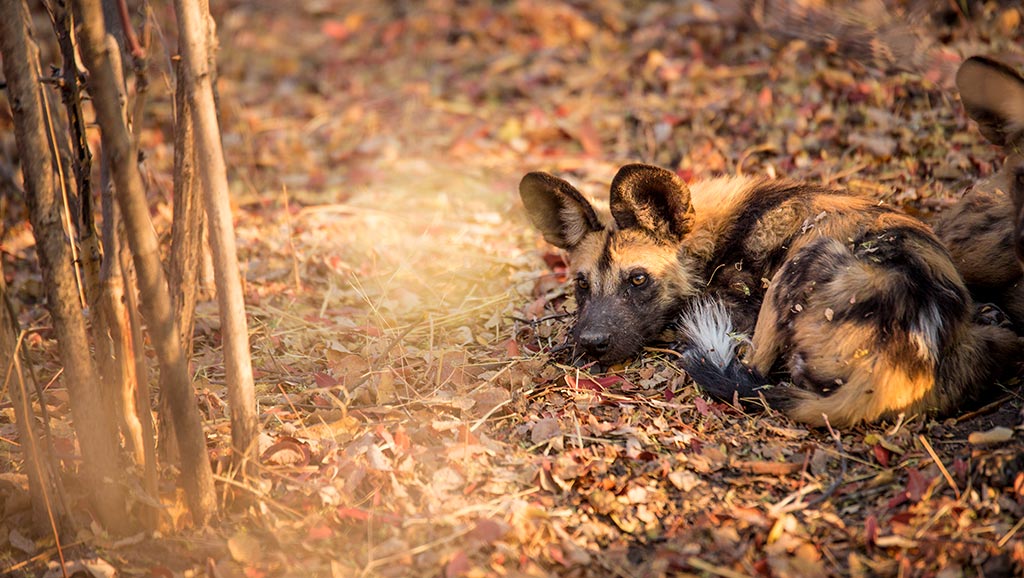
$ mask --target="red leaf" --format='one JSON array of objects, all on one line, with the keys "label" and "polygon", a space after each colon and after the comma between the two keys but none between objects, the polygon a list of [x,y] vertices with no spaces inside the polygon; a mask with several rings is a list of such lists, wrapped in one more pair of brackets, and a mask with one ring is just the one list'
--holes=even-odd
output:
[{"label": "red leaf", "polygon": [[506,341],[506,357],[519,357],[521,354],[519,346],[515,339],[510,339]]},{"label": "red leaf", "polygon": [[617,375],[613,375],[595,378],[585,377],[578,378],[571,374],[565,374],[565,382],[571,387],[575,388],[600,392],[605,390],[610,386],[620,382],[628,384],[629,382]]},{"label": "red leaf", "polygon": [[895,514],[890,517],[889,520],[890,525],[896,526],[897,525],[910,526],[913,521],[916,517],[915,513],[908,511],[904,511]]},{"label": "red leaf", "polygon": [[360,29],[365,18],[362,13],[356,12],[347,16],[342,20],[338,20],[334,19],[325,21],[321,27],[321,32],[326,36],[335,40],[342,41],[348,38],[351,34]]},{"label": "red leaf", "polygon": [[908,501],[908,496],[906,491],[898,493],[898,495],[890,499],[887,504],[887,508],[891,510]]},{"label": "red leaf", "polygon": [[589,121],[584,121],[579,124],[576,136],[581,146],[586,154],[593,157],[599,157],[603,155],[603,151],[600,136]]},{"label": "red leaf", "polygon": [[597,391],[601,391],[604,389],[595,381],[588,378],[581,378],[577,379],[573,374],[565,374],[564,379],[567,385],[572,388]]},{"label": "red leaf", "polygon": [[330,408],[335,406],[335,400],[323,394],[323,392],[315,392],[311,393],[306,402],[315,406],[323,408]]},{"label": "red leaf", "polygon": [[709,406],[703,398],[699,397],[695,397],[694,400],[695,407],[702,416],[710,416]]},{"label": "red leaf", "polygon": [[536,299],[526,306],[525,311],[528,318],[532,319],[536,319],[542,316],[548,300],[546,296],[541,296]]},{"label": "red leaf", "polygon": [[319,387],[324,388],[337,386],[340,382],[338,379],[324,372],[318,372],[313,375],[315,384]]},{"label": "red leaf", "polygon": [[868,516],[865,522],[865,539],[868,545],[873,545],[878,535],[878,521],[876,516],[873,514]]},{"label": "red leaf", "polygon": [[873,445],[873,451],[876,459],[881,466],[887,468],[889,467],[889,460],[891,453],[890,451],[879,444]]},{"label": "red leaf", "polygon": [[920,501],[923,495],[927,489],[930,483],[917,469],[908,469],[907,496],[913,502]]},{"label": "red leaf", "polygon": [[554,544],[549,544],[549,554],[552,560],[564,566],[566,565],[566,562],[563,551],[558,546]]},{"label": "red leaf", "polygon": [[399,453],[408,453],[411,447],[411,440],[403,426],[399,425],[394,434],[394,444]]},{"label": "red leaf", "polygon": [[953,463],[953,467],[955,478],[962,481],[967,479],[968,472],[968,467],[967,463],[959,458],[956,458]]},{"label": "red leaf", "polygon": [[621,382],[627,385],[633,385],[624,378],[618,375],[610,375],[605,377],[595,378],[595,381],[603,387],[606,388],[610,386]]}]

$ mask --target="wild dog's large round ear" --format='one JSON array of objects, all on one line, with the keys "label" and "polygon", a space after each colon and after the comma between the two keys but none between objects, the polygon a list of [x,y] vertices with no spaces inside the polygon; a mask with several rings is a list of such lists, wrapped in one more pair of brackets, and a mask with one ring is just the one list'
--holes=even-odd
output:
[{"label": "wild dog's large round ear", "polygon": [[519,186],[520,195],[531,221],[549,243],[563,249],[571,249],[577,245],[587,233],[604,228],[593,207],[579,191],[566,181],[544,172],[531,172],[524,176]]},{"label": "wild dog's large round ear", "polygon": [[693,217],[689,188],[675,173],[662,168],[643,164],[631,164],[622,167],[612,181],[610,196],[610,209],[617,225],[622,229],[639,228],[646,230],[659,237],[675,240],[681,239],[691,228]]},{"label": "wild dog's large round ear", "polygon": [[978,122],[980,130],[987,140],[999,146],[1024,146],[1024,78],[1010,66],[986,57],[976,56],[968,59],[960,67],[957,73],[956,82],[963,103],[970,117]]}]

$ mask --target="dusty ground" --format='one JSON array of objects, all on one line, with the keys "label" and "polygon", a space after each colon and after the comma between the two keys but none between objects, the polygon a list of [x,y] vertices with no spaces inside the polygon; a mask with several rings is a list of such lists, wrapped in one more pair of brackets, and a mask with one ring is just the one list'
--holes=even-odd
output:
[{"label": "dusty ground", "polygon": [[[162,537],[119,542],[86,534],[71,556],[103,559],[127,575],[294,576],[748,576],[1005,576],[1024,573],[1024,494],[1020,437],[981,449],[967,444],[969,433],[1022,424],[1020,391],[1001,383],[999,408],[965,420],[909,420],[831,433],[802,427],[774,414],[743,415],[726,405],[706,401],[664,354],[653,353],[612,375],[592,376],[570,366],[561,351],[570,319],[561,261],[527,225],[515,190],[526,170],[553,170],[600,197],[619,164],[640,160],[673,167],[686,179],[743,171],[837,182],[927,217],[951,203],[963,185],[994,170],[1000,157],[967,122],[949,76],[964,55],[989,53],[1024,67],[1022,13],[1011,4],[953,3],[840,6],[836,11],[787,16],[770,10],[747,14],[720,3],[457,1],[367,3],[331,0],[265,2],[215,4],[221,39],[220,96],[264,430],[262,481],[245,488],[223,486],[228,505],[223,522],[207,531],[170,530]],[[153,63],[152,127],[141,136],[158,226],[166,232],[172,176],[166,52]],[[199,318],[195,367],[213,449],[224,447],[228,431],[216,312],[204,304]],[[45,324],[37,278],[22,261],[33,254],[24,227],[12,222],[3,241],[6,264],[27,325]],[[0,537],[1,567],[33,575],[56,557],[52,545],[40,541],[34,562],[17,541]],[[839,22],[849,37],[827,38],[822,31]],[[173,28],[163,6],[155,8],[165,35]],[[874,22],[873,43],[863,41],[864,22]],[[181,513],[168,486],[169,514]],[[5,440],[12,430],[5,412],[0,423]],[[43,356],[39,365],[53,375],[53,359]]]}]

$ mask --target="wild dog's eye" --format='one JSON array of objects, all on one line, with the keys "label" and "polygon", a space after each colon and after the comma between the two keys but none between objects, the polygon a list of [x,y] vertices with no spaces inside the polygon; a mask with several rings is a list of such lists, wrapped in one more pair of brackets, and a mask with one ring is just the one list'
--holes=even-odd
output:
[{"label": "wild dog's eye", "polygon": [[589,287],[589,283],[587,279],[581,275],[576,277],[575,282],[578,289],[583,290],[587,290]]},{"label": "wild dog's eye", "polygon": [[638,272],[632,274],[629,279],[632,286],[637,287],[641,287],[647,284],[649,280],[648,274],[642,272]]}]

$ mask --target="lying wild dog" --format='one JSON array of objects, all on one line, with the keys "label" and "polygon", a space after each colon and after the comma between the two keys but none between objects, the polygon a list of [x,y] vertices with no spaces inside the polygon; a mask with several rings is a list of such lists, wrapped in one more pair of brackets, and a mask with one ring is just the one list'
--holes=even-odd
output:
[{"label": "lying wild dog", "polygon": [[[636,163],[621,168],[610,186],[610,215],[601,214],[567,181],[540,172],[525,175],[519,191],[531,220],[550,243],[568,251],[579,309],[573,337],[577,345],[605,365],[635,357],[647,342],[667,339],[679,323],[683,341],[682,366],[707,393],[725,400],[762,397],[795,420],[814,425],[846,426],[904,413],[951,412],[967,398],[979,394],[1022,353],[1016,334],[1006,328],[973,323],[974,304],[948,253],[927,226],[909,216],[839,190],[801,182],[742,177],[712,179],[687,186],[673,172]],[[769,387],[765,376],[778,367],[791,376],[793,387]],[[753,335],[744,363],[738,359],[739,334]]]},{"label": "lying wild dog", "polygon": [[1018,332],[1024,333],[1024,238],[1024,77],[1002,63],[983,57],[972,57],[963,63],[957,74],[957,86],[968,115],[977,122],[982,133],[990,142],[1005,148],[1007,157],[1001,171],[970,188],[959,202],[941,216],[935,227],[936,233],[950,250],[954,260],[976,300],[995,304],[1008,315]]}]

